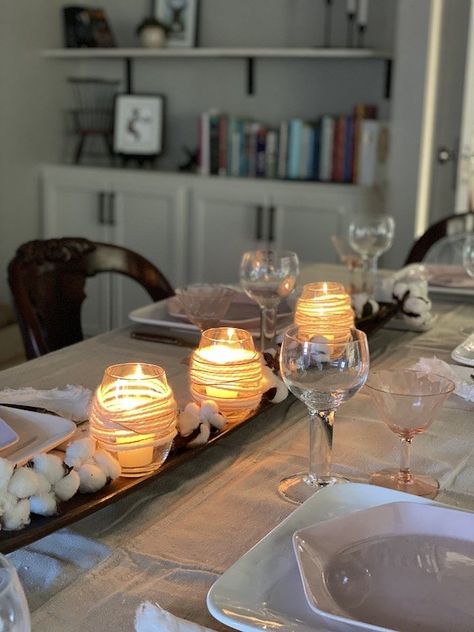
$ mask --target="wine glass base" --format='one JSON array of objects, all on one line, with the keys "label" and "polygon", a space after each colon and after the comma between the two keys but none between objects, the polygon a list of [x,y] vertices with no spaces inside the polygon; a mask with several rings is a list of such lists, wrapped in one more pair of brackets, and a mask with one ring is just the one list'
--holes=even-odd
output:
[{"label": "wine glass base", "polygon": [[331,485],[349,482],[341,476],[333,475],[329,477],[319,478],[312,477],[306,472],[302,472],[282,479],[279,485],[278,490],[279,495],[284,499],[294,504],[301,504],[319,490]]},{"label": "wine glass base", "polygon": [[439,482],[432,477],[425,475],[414,475],[410,483],[405,483],[399,480],[399,470],[395,469],[377,471],[371,475],[370,483],[387,488],[431,499],[435,498],[439,490]]}]

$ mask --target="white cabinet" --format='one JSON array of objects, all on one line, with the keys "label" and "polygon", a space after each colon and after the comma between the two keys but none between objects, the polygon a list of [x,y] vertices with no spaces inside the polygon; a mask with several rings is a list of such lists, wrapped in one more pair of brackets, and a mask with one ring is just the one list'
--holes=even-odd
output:
[{"label": "white cabinet", "polygon": [[189,281],[232,283],[238,282],[239,264],[244,251],[264,246],[268,239],[269,193],[260,187],[246,187],[242,182],[230,181],[224,182],[216,179],[198,183],[193,187],[191,198],[191,208],[189,230],[190,240],[189,263]]},{"label": "white cabinet", "polygon": [[[92,240],[122,245],[143,255],[158,267],[174,286],[185,282],[186,221],[186,205],[187,191],[181,182],[156,180],[149,174],[100,169],[86,169],[70,167],[46,167],[43,171],[43,234],[44,238],[57,237],[85,237]],[[102,274],[88,280],[86,286],[87,297],[83,305],[82,320],[85,335],[93,335],[119,325],[127,323],[129,311],[150,301],[148,294],[135,282],[120,275]]]}]

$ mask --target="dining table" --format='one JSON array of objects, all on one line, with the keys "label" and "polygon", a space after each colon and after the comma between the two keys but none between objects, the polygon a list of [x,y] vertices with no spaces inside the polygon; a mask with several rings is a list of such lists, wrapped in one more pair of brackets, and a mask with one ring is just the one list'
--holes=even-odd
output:
[{"label": "dining table", "polygon": [[[217,630],[229,629],[211,616],[206,606],[206,596],[213,583],[239,558],[296,509],[278,495],[279,479],[305,469],[308,449],[307,409],[291,396],[281,403],[273,405],[206,449],[198,451],[174,469],[149,480],[148,484],[73,524],[7,555],[16,567],[28,599],[34,631],[105,632],[133,630],[135,610],[144,601],[156,602],[173,614]],[[0,388],[34,387],[42,390],[74,383],[96,389],[107,366],[125,362],[146,362],[163,366],[181,409],[190,400],[187,372],[188,347],[133,339],[130,333],[138,328],[135,323],[107,332],[0,373]],[[429,429],[413,441],[413,469],[435,476],[440,482],[439,501],[453,507],[474,511],[474,404],[452,394]],[[334,427],[333,469],[354,482],[367,482],[373,471],[398,465],[400,442],[381,419],[365,387],[358,394],[339,408]],[[451,351],[463,340],[462,327],[474,323],[474,302],[447,297],[434,299],[434,322],[426,332],[404,330],[389,324],[370,336],[371,368],[407,368],[422,358],[436,357],[452,364]],[[314,266],[304,268],[303,281],[320,279],[339,269]]]}]

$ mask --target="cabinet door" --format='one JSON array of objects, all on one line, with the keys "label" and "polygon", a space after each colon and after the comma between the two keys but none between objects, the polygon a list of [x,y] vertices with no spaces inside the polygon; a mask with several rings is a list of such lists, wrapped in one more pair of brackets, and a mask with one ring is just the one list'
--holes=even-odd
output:
[{"label": "cabinet door", "polygon": [[[81,184],[63,183],[59,181],[46,178],[43,187],[43,238],[82,237],[95,241],[109,241],[110,237],[106,221],[106,213],[108,201],[108,193],[100,189]],[[82,306],[81,317],[84,336],[92,336],[107,330],[112,326],[110,302],[111,298],[111,275],[103,274],[95,278],[91,278],[86,281],[86,298]]]},{"label": "cabinet door", "polygon": [[194,191],[190,222],[190,269],[189,274],[191,282],[228,283],[238,283],[240,262],[243,252],[265,246],[268,232],[268,217],[267,198],[261,193],[247,193],[243,190],[227,190],[223,187],[211,187],[207,190]]},{"label": "cabinet door", "polygon": [[350,194],[336,195],[314,194],[302,191],[301,194],[296,193],[287,195],[284,193],[273,196],[270,214],[270,230],[274,247],[295,251],[302,262],[337,262],[338,258],[332,245],[331,236],[345,233],[349,219],[353,212],[354,204],[350,199]]},{"label": "cabinet door", "polygon": [[[154,264],[168,279],[174,287],[185,283],[186,255],[186,223],[185,219],[187,191],[183,186],[167,185],[162,183],[158,186],[145,186],[135,189],[117,189],[112,199],[112,210],[114,242],[124,246],[142,255]],[[151,302],[148,293],[136,282],[120,275],[115,275],[113,279],[113,326],[120,326],[129,323],[128,315],[132,310]]]}]

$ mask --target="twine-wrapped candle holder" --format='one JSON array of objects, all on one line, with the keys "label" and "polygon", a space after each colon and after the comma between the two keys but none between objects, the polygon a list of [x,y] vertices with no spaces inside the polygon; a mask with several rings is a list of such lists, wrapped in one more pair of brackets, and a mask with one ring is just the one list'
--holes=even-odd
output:
[{"label": "twine-wrapped candle holder", "polygon": [[331,282],[317,282],[304,285],[301,295],[297,302],[294,321],[300,328],[301,333],[310,340],[319,337],[326,339],[330,343],[337,344],[346,342],[354,325],[354,315],[350,297],[345,290],[342,284]]},{"label": "twine-wrapped candle holder", "polygon": [[154,471],[159,468],[168,455],[173,439],[177,433],[176,426],[178,408],[171,389],[167,381],[165,372],[161,367],[150,364],[131,364],[127,363],[114,365],[107,368],[101,383],[94,395],[90,416],[90,430],[92,437],[96,439],[100,447],[113,454],[122,465],[122,476],[131,477],[140,476]]},{"label": "twine-wrapped candle holder", "polygon": [[262,374],[261,355],[255,349],[252,337],[248,331],[232,328],[223,327],[209,329],[203,332],[199,346],[193,354],[190,366],[190,393],[196,404],[210,398],[215,401],[221,414],[230,422],[238,422],[247,419],[257,408],[262,396]]}]

